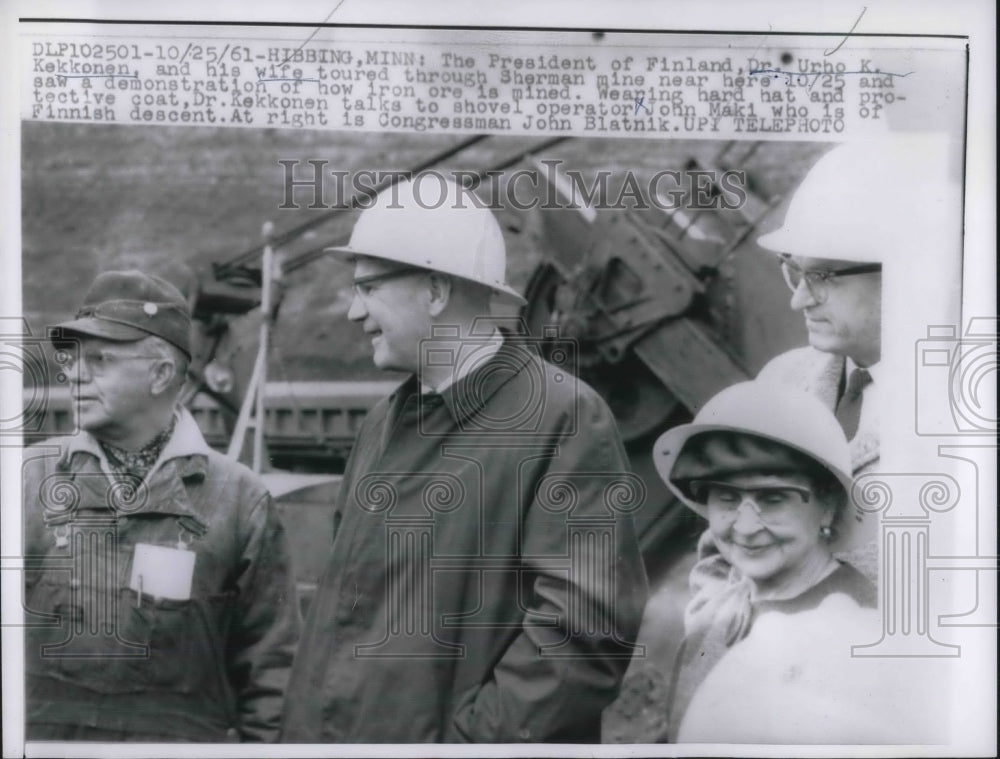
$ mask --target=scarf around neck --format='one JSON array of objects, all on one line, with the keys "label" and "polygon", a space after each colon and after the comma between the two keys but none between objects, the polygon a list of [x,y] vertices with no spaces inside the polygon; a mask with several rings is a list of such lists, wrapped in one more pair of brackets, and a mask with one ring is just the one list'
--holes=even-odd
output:
[{"label": "scarf around neck", "polygon": [[128,451],[112,444],[103,441],[99,441],[101,448],[107,457],[110,466],[115,474],[121,477],[143,479],[156,462],[172,435],[178,418],[173,416],[168,426],[157,434],[152,440],[137,451]]}]

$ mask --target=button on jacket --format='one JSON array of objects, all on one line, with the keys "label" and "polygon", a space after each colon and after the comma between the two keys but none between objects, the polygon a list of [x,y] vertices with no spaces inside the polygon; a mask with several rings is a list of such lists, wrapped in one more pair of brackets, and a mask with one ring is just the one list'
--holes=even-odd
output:
[{"label": "button on jacket", "polygon": [[437,395],[421,396],[414,376],[366,416],[347,467],[336,507],[337,528],[329,563],[311,608],[289,686],[282,740],[296,742],[599,741],[600,712],[616,695],[633,646],[648,588],[628,510],[642,503],[642,484],[630,473],[610,409],[591,388],[539,358],[530,345],[507,336],[494,358]]},{"label": "button on jacket", "polygon": [[[29,739],[127,737],[132,740],[263,741],[276,739],[282,703],[300,625],[295,586],[286,541],[273,501],[260,480],[247,469],[208,448],[191,415],[182,409],[173,435],[142,486],[109,476],[98,442],[87,433],[50,441],[25,450],[23,483],[25,500],[27,729]],[[163,563],[137,585],[132,572],[138,544],[155,547]],[[175,586],[160,598],[145,590],[164,586]],[[194,554],[191,582],[185,579]]]}]

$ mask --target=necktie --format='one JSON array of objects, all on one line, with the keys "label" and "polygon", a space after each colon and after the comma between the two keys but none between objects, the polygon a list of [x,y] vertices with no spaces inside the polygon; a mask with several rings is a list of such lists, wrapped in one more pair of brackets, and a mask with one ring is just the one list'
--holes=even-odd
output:
[{"label": "necktie", "polygon": [[860,419],[863,393],[864,389],[871,380],[871,376],[867,370],[859,367],[854,369],[849,376],[845,390],[836,408],[836,416],[849,440],[853,439],[857,431]]}]

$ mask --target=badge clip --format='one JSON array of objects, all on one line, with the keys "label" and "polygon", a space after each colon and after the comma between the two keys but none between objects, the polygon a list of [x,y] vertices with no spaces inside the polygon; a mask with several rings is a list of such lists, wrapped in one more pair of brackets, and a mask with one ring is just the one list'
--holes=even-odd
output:
[{"label": "badge clip", "polygon": [[178,533],[178,539],[176,545],[177,550],[188,550],[195,537],[188,531],[185,528],[181,527]]},{"label": "badge clip", "polygon": [[65,524],[63,525],[59,525],[53,528],[53,532],[55,539],[55,547],[61,549],[67,548],[69,545],[69,540],[70,526]]}]

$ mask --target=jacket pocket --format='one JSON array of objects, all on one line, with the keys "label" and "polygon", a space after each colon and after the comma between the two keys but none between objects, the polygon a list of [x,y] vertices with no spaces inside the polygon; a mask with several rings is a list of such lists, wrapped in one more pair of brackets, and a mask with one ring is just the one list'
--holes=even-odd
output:
[{"label": "jacket pocket", "polygon": [[229,595],[224,594],[182,601],[158,599],[122,587],[110,592],[99,587],[72,588],[65,573],[45,574],[30,590],[27,606],[32,613],[48,615],[48,619],[28,628],[26,638],[26,667],[29,673],[47,678],[71,682],[103,694],[145,693],[156,692],[197,695],[200,702],[215,699],[210,711],[218,709],[231,714],[231,698],[225,673],[226,643],[231,602]]},{"label": "jacket pocket", "polygon": [[221,595],[181,601],[141,596],[129,589],[123,593],[129,600],[127,626],[133,636],[148,646],[148,658],[131,662],[135,677],[146,683],[149,689],[160,689],[178,693],[198,694],[200,698],[227,700],[228,692],[225,673],[230,595]]},{"label": "jacket pocket", "polygon": [[31,623],[26,634],[26,668],[29,674],[73,683],[104,694],[141,692],[144,687],[131,676],[131,668],[137,662],[145,661],[149,654],[148,645],[129,624],[127,609],[123,608],[127,601],[122,592],[109,592],[100,586],[74,587],[67,577],[45,574],[31,589],[27,600],[30,612],[47,616],[44,621]]}]

